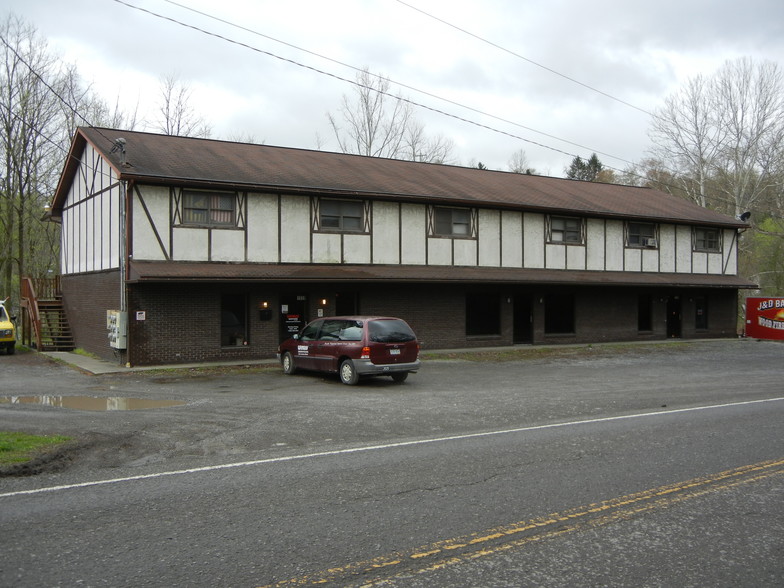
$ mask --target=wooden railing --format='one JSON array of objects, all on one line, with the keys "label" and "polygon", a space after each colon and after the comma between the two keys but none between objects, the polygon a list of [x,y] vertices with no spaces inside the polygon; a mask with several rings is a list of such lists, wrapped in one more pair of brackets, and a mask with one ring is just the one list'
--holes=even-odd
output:
[{"label": "wooden railing", "polygon": [[[30,283],[30,288],[36,295],[37,300],[53,300],[58,299],[61,295],[61,289],[60,276],[56,276],[52,278],[30,278],[28,277],[22,278]],[[23,286],[23,298],[24,296],[24,284]]]},{"label": "wooden railing", "polygon": [[74,338],[67,319],[63,303],[59,276],[54,278],[47,278],[39,279],[23,277],[21,285],[22,331],[22,343],[35,347],[38,351],[71,351],[74,347]]},{"label": "wooden railing", "polygon": [[40,350],[42,345],[41,336],[41,324],[37,301],[36,290],[34,283],[34,279],[27,277],[21,277],[21,305],[23,317],[22,318],[22,343],[29,346],[32,344],[31,336],[35,338],[35,347]]},{"label": "wooden railing", "polygon": [[39,278],[21,277],[21,306],[23,315],[22,320],[22,343],[30,346],[34,339],[35,346],[39,351],[43,349],[42,340],[42,332],[41,317],[38,305],[38,300],[55,300],[61,295],[60,282],[60,276],[53,278]]}]

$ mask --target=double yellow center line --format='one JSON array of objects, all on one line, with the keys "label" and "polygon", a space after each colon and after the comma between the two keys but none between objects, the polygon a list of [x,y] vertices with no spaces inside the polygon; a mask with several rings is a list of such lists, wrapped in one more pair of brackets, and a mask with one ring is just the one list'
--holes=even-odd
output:
[{"label": "double yellow center line", "polygon": [[344,586],[373,586],[399,575],[425,573],[515,548],[534,542],[581,530],[600,526],[632,517],[644,512],[665,508],[681,502],[708,494],[784,474],[784,458],[736,468],[712,475],[657,488],[524,521],[459,538],[444,540],[407,551],[349,564],[267,585],[263,588],[332,584]]}]

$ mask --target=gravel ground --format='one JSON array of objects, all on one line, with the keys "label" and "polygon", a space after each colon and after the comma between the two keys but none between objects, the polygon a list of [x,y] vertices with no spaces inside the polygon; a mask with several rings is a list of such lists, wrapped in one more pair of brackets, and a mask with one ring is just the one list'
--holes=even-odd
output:
[{"label": "gravel ground", "polygon": [[[428,356],[421,370],[401,386],[386,378],[371,379],[355,387],[342,386],[336,377],[311,374],[283,375],[278,365],[164,369],[91,375],[31,351],[2,357],[4,400],[0,405],[0,430],[71,436],[73,442],[24,466],[6,467],[1,473],[4,487],[15,478],[35,474],[69,480],[87,476],[131,475],[164,469],[183,468],[377,443],[586,418],[596,414],[619,414],[703,404],[705,386],[711,386],[715,402],[736,397],[743,370],[770,371],[771,382],[780,377],[782,344],[745,339],[540,349],[524,348]],[[166,399],[184,403],[180,406],[134,410],[79,410],[29,404],[13,404],[7,399],[19,396],[80,396],[102,398]],[[743,396],[754,397],[755,389],[748,389]]]}]

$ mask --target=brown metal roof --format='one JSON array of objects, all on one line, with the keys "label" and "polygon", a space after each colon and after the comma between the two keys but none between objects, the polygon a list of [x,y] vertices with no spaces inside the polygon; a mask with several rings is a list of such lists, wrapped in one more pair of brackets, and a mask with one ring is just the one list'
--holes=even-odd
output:
[{"label": "brown metal roof", "polygon": [[136,283],[159,282],[246,282],[253,281],[276,282],[349,282],[384,283],[395,282],[445,284],[452,283],[547,284],[612,285],[616,286],[753,288],[757,286],[741,277],[729,275],[637,272],[616,272],[481,267],[317,264],[283,264],[131,261],[129,282]]},{"label": "brown metal roof", "polygon": [[[445,203],[578,214],[587,216],[617,218],[635,218],[655,221],[743,228],[747,224],[654,189],[588,182],[443,165],[420,163],[326,152],[163,135],[103,128],[80,128],[75,137],[53,201],[53,216],[58,218],[86,143],[91,144],[115,169],[122,179],[146,183],[184,185],[279,192],[315,193],[418,202]],[[122,165],[119,152],[111,153],[116,138],[125,138],[127,165]]]}]

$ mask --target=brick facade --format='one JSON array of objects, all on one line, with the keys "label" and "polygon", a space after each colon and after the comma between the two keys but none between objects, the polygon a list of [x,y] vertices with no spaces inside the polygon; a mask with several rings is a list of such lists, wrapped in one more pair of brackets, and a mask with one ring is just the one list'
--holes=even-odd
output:
[{"label": "brick facade", "polygon": [[[432,284],[366,284],[353,286],[359,314],[399,316],[409,322],[421,339],[423,349],[469,348],[512,345],[515,340],[514,301],[521,296],[530,301],[532,317],[530,342],[537,344],[586,343],[612,341],[662,340],[667,338],[667,300],[677,296],[681,306],[680,335],[685,338],[729,337],[736,334],[736,290],[654,290],[614,287],[481,287]],[[258,284],[236,285],[159,283],[129,285],[129,343],[132,347],[127,359],[132,365],[147,365],[272,358],[281,339],[281,300],[299,296],[305,300],[304,320],[314,320],[321,309],[324,317],[335,314],[336,292],[345,292],[345,286],[334,284],[303,284],[295,286],[280,284]],[[466,336],[466,294],[477,293],[499,301],[500,328],[496,334]],[[247,305],[247,345],[221,346],[221,295],[242,295]],[[96,306],[92,303],[84,308],[69,302],[68,309],[78,309],[78,316],[91,321],[91,328],[77,329],[77,344],[104,357],[117,357],[100,338],[105,330],[105,309],[87,310]],[[574,333],[545,333],[545,307],[551,293],[573,295]],[[641,294],[651,295],[651,330],[639,332],[637,306]],[[705,296],[708,307],[708,329],[695,329],[695,296]],[[91,276],[90,282],[96,292],[101,286],[108,301],[116,284],[106,276]],[[271,310],[267,318],[259,310],[265,301]],[[144,311],[144,320],[137,320],[136,311]]]},{"label": "brick facade", "polygon": [[64,307],[77,347],[108,360],[125,363],[125,353],[111,348],[107,337],[106,310],[119,310],[121,306],[121,295],[120,274],[118,270],[110,271],[71,275],[62,275],[61,280]]}]

